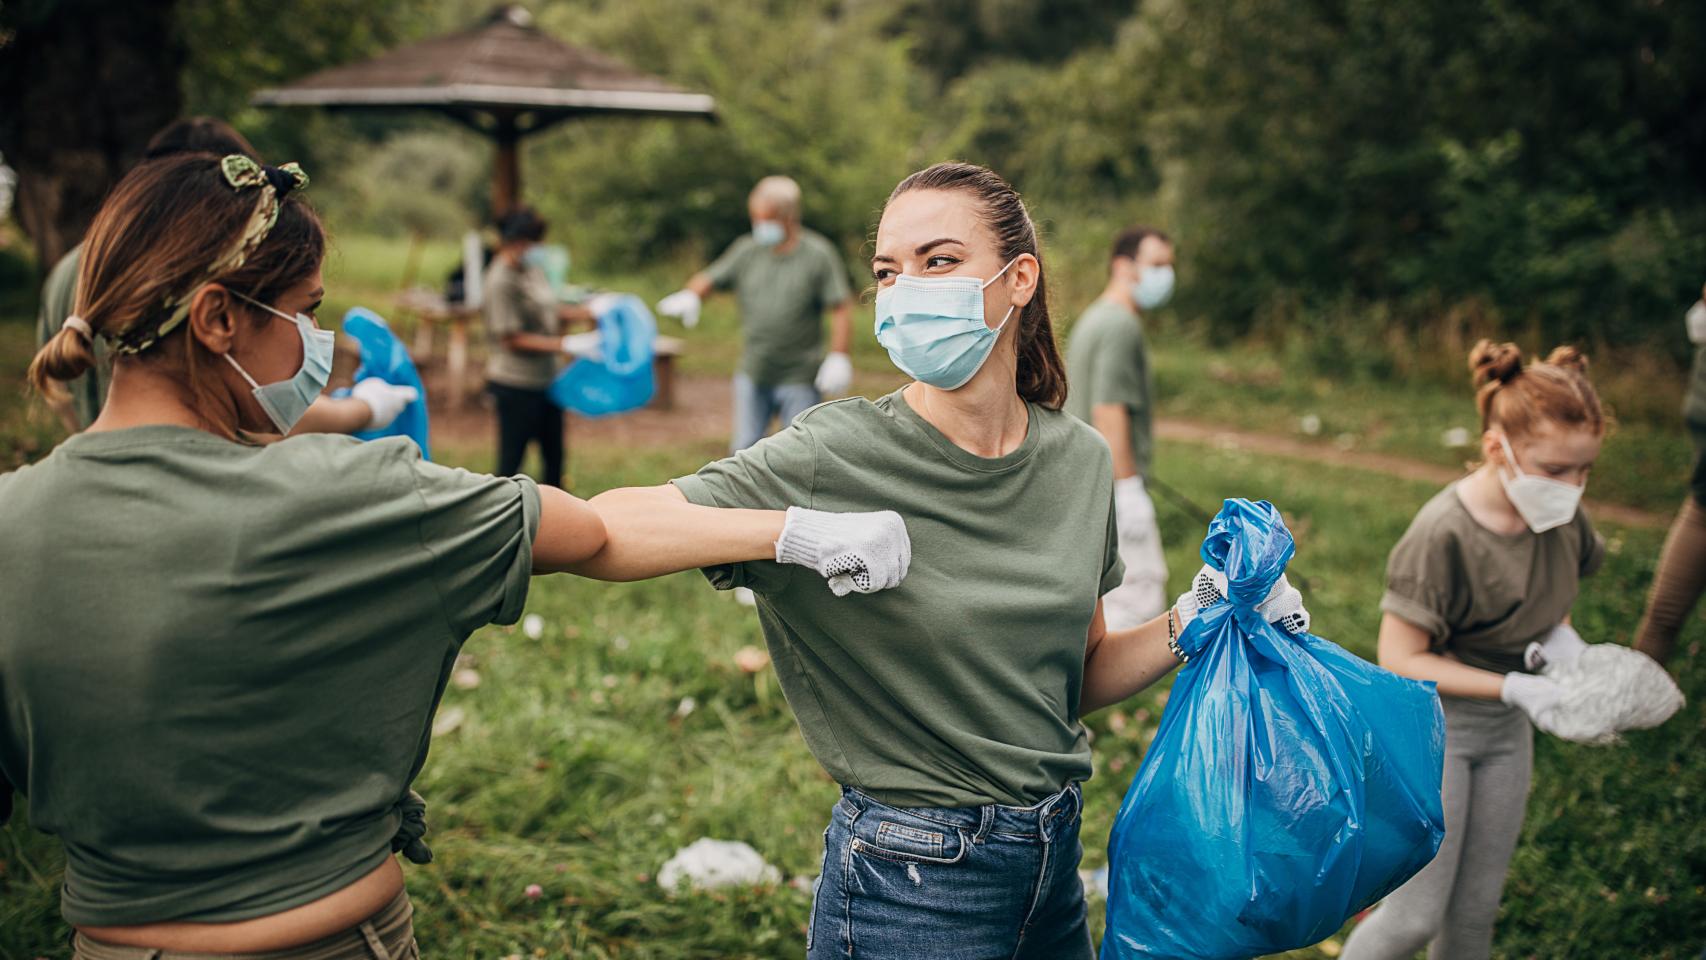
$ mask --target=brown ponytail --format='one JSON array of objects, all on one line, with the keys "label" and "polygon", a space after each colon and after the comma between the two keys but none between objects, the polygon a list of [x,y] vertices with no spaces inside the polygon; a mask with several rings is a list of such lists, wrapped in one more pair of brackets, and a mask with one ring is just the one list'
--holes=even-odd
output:
[{"label": "brown ponytail", "polygon": [[1556,347],[1543,362],[1525,364],[1522,352],[1514,343],[1497,343],[1481,339],[1470,352],[1469,364],[1484,431],[1495,426],[1513,436],[1527,436],[1543,422],[1590,430],[1597,435],[1605,433],[1610,421],[1587,375],[1588,359],[1580,350],[1570,345]]},{"label": "brown ponytail", "polygon": [[911,190],[956,190],[971,193],[979,202],[984,222],[995,236],[1002,261],[1027,253],[1038,259],[1039,271],[1035,294],[1020,313],[1017,335],[1017,391],[1023,399],[1057,410],[1065,404],[1068,388],[1064,365],[1052,327],[1040,246],[1035,227],[1018,193],[1002,177],[987,168],[969,163],[942,162],[906,177],[892,192],[888,202]]},{"label": "brown ponytail", "polygon": [[95,360],[91,338],[70,326],[62,326],[60,330],[44,344],[31,361],[27,374],[27,382],[41,394],[57,401],[66,397],[62,384],[83,374],[94,366]]}]

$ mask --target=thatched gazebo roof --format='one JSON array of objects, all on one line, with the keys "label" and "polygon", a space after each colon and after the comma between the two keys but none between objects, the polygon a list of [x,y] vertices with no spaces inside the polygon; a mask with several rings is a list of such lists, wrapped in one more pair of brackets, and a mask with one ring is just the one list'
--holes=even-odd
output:
[{"label": "thatched gazebo roof", "polygon": [[403,46],[363,62],[328,68],[281,87],[258,91],[252,102],[266,106],[308,106],[342,109],[425,109],[444,114],[495,140],[499,150],[494,175],[494,213],[500,213],[518,202],[520,189],[515,147],[519,139],[572,117],[602,114],[713,117],[714,100],[708,95],[686,91],[604,54],[558,41],[534,27],[531,14],[519,5],[500,6],[472,29]]}]

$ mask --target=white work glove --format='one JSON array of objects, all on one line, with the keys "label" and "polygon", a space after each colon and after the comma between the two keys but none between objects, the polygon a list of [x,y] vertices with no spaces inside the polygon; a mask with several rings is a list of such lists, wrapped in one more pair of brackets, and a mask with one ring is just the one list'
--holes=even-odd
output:
[{"label": "white work glove", "polygon": [[1562,698],[1564,693],[1563,686],[1545,677],[1517,672],[1505,674],[1500,696],[1501,701],[1524,711],[1537,726],[1548,732],[1552,732],[1550,726],[1542,720]]},{"label": "white work glove", "polygon": [[[1266,597],[1256,608],[1264,619],[1290,634],[1307,633],[1311,622],[1310,616],[1303,605],[1301,595],[1282,574]],[[1226,600],[1228,592],[1225,574],[1205,564],[1193,579],[1192,590],[1181,595],[1174,606],[1181,634],[1201,611]]]},{"label": "white work glove", "polygon": [[566,335],[562,338],[560,346],[561,352],[570,356],[597,359],[601,358],[602,346],[602,335],[597,330]]},{"label": "white work glove", "polygon": [[692,328],[697,325],[702,303],[700,296],[690,289],[683,289],[665,297],[657,303],[658,312],[664,315],[680,318],[685,327]]},{"label": "white work glove", "polygon": [[783,530],[775,545],[777,562],[809,566],[827,579],[831,589],[838,598],[853,592],[872,593],[899,585],[906,576],[910,562],[910,541],[903,519],[893,511],[861,513],[838,513],[789,507]]},{"label": "white work glove", "polygon": [[1696,345],[1706,345],[1706,298],[1695,303],[1685,314],[1685,324],[1689,341]]},{"label": "white work glove", "polygon": [[1156,518],[1153,502],[1148,495],[1141,475],[1122,479],[1114,482],[1115,523],[1121,542],[1140,542],[1155,534]]},{"label": "white work glove", "polygon": [[825,357],[815,378],[815,388],[825,398],[845,395],[852,386],[853,368],[849,355],[841,352],[831,352]]},{"label": "white work glove", "polygon": [[351,397],[367,405],[371,413],[370,420],[362,429],[367,431],[383,429],[389,426],[409,404],[417,400],[420,395],[414,387],[391,384],[377,377],[370,377],[356,384],[351,390]]},{"label": "white work glove", "polygon": [[1538,672],[1545,667],[1562,667],[1574,662],[1588,646],[1573,627],[1568,624],[1559,624],[1540,640],[1532,643],[1525,650],[1524,660],[1526,669],[1531,672]]}]

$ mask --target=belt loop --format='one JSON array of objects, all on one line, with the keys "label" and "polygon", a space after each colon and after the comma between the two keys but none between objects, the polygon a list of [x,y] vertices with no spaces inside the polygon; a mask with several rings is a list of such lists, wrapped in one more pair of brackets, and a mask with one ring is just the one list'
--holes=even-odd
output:
[{"label": "belt loop", "polygon": [[980,821],[972,840],[973,844],[981,844],[993,826],[996,811],[994,804],[985,804],[980,807]]},{"label": "belt loop", "polygon": [[374,960],[392,960],[391,953],[378,936],[371,921],[363,921],[358,928],[365,940]]}]

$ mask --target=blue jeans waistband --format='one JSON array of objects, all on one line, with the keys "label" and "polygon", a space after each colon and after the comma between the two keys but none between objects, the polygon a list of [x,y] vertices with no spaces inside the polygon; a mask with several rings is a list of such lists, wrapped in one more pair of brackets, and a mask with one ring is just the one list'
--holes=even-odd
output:
[{"label": "blue jeans waistband", "polygon": [[870,811],[891,811],[964,831],[975,844],[993,833],[1008,839],[1041,841],[1052,840],[1063,828],[1076,822],[1082,809],[1081,785],[1074,781],[1059,792],[1035,804],[1024,807],[994,804],[970,807],[937,808],[897,807],[885,804],[853,788],[843,786],[840,806],[852,818]]}]

